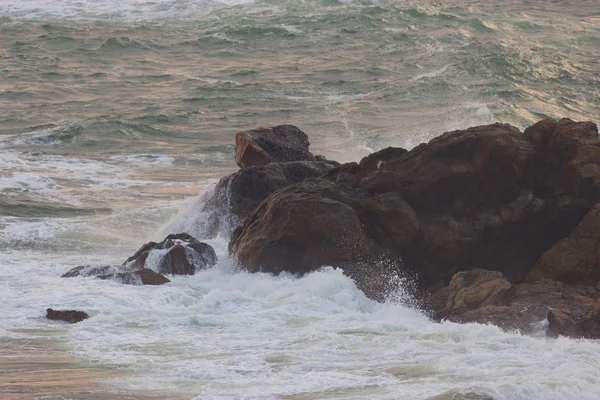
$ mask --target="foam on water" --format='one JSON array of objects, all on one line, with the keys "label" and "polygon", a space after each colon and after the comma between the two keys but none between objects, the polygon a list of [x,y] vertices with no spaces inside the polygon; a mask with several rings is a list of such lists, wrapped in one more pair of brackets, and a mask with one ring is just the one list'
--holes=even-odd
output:
[{"label": "foam on water", "polygon": [[[421,399],[453,389],[488,393],[498,400],[519,399],[551,400],[574,399],[596,400],[600,377],[600,367],[596,361],[600,351],[600,344],[594,341],[538,338],[502,332],[493,326],[472,324],[434,323],[418,311],[397,303],[382,304],[367,299],[341,271],[325,268],[301,278],[285,274],[277,276],[236,272],[227,257],[225,240],[211,241],[218,251],[221,261],[217,267],[188,277],[172,277],[172,283],[160,287],[123,285],[91,278],[58,278],[67,267],[36,259],[36,267],[1,262],[0,303],[14,312],[0,320],[0,330],[4,336],[19,328],[34,336],[55,332],[72,346],[74,355],[114,369],[134,372],[109,383],[123,389],[167,391],[197,398],[283,398],[294,395],[300,398],[334,398]],[[73,326],[45,322],[42,317],[46,307],[85,309],[92,318]],[[60,291],[44,290],[59,285]],[[78,262],[70,256],[64,263]]]},{"label": "foam on water", "polygon": [[106,0],[102,1],[86,0],[82,1],[76,0],[22,0],[17,2],[9,0],[0,0],[0,15],[7,17],[32,18],[64,18],[87,19],[101,18],[112,19],[131,19],[136,20],[178,16],[183,17],[200,12],[205,12],[216,5],[232,6],[253,3],[255,0],[189,0],[185,1],[177,0],[155,0],[150,2],[145,0],[128,0],[124,1]]}]

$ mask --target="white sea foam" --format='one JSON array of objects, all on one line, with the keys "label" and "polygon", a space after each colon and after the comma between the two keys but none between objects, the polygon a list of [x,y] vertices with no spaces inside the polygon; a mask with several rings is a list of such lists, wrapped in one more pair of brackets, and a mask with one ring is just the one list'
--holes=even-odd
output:
[{"label": "white sea foam", "polygon": [[[341,271],[325,268],[301,278],[286,274],[276,277],[265,274],[235,273],[223,245],[213,241],[221,259],[219,266],[188,277],[172,277],[172,283],[160,287],[146,286],[135,287],[91,278],[58,278],[66,268],[38,260],[28,265],[0,263],[0,303],[12,312],[0,321],[0,332],[17,328],[33,329],[34,334],[44,335],[46,330],[56,331],[70,343],[75,355],[103,365],[134,372],[133,376],[121,377],[110,383],[120,388],[140,390],[182,391],[197,398],[239,398],[260,399],[296,395],[302,398],[321,398],[335,396],[358,399],[420,399],[452,389],[483,391],[498,400],[518,399],[549,400],[578,399],[595,400],[600,379],[600,366],[595,362],[600,354],[600,343],[592,341],[536,338],[503,332],[492,326],[472,324],[434,323],[417,311],[398,304],[381,304],[367,299]],[[84,309],[91,315],[90,319],[73,326],[44,321],[42,317],[47,307]],[[47,290],[58,286],[62,290]]]},{"label": "white sea foam", "polygon": [[179,16],[187,16],[206,11],[218,5],[233,6],[252,3],[255,0],[206,0],[202,1],[192,0],[156,0],[152,1],[142,0],[126,0],[122,1],[112,0],[97,1],[93,0],[22,0],[18,1],[6,0],[0,0],[0,16],[26,18],[60,18],[93,19],[98,18],[139,20],[144,19],[165,18]]}]

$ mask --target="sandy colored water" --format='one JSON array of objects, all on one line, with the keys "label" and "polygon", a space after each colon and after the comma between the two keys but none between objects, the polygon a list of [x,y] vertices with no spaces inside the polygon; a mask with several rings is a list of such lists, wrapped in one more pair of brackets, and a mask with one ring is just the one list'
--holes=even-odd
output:
[{"label": "sandy colored water", "polygon": [[175,399],[175,397],[163,394],[154,394],[128,393],[111,388],[103,382],[117,376],[116,372],[92,366],[71,356],[70,351],[61,347],[58,343],[48,340],[1,340],[0,345],[0,400],[14,400],[37,399],[52,400],[56,399],[83,400],[108,400],[119,399],[138,400]]}]

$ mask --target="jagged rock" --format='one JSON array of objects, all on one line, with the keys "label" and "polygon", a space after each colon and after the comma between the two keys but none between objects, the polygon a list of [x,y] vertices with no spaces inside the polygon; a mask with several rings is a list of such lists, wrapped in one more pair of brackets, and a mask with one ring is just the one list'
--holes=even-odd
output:
[{"label": "jagged rock", "polygon": [[460,272],[454,275],[450,283],[448,301],[445,308],[445,313],[449,315],[458,315],[478,308],[490,306],[506,306],[510,303],[514,294],[514,290],[511,285],[500,272],[481,269],[473,269],[475,270]]},{"label": "jagged rock", "polygon": [[388,272],[393,261],[382,257],[382,252],[368,237],[362,229],[360,218],[353,206],[359,207],[358,199],[368,196],[355,189],[344,189],[327,180],[316,178],[311,178],[275,193],[266,200],[245,221],[243,227],[235,232],[230,243],[230,251],[235,254],[242,269],[252,272],[267,272],[277,274],[284,271],[299,274],[311,272],[325,265],[344,268],[345,273],[355,279],[359,287],[372,296],[376,297],[382,294],[384,286],[390,282],[390,275],[384,276],[381,272]]},{"label": "jagged rock", "polygon": [[269,128],[261,128],[237,133],[235,138],[236,146],[235,159],[237,164],[242,168],[265,165],[274,162],[305,161],[314,161],[317,159],[308,151],[309,145],[308,136],[298,128],[292,125],[281,125]]},{"label": "jagged rock", "polygon": [[532,282],[543,278],[547,278],[568,283],[576,283],[592,285],[596,285],[600,279],[600,204],[596,204],[588,213],[571,234],[557,243],[550,249],[543,254],[527,277],[527,280]]},{"label": "jagged rock", "polygon": [[193,275],[198,270],[212,267],[216,264],[217,260],[216,254],[211,246],[205,243],[199,241],[187,233],[169,234],[161,243],[151,242],[145,244],[132,256],[127,259],[124,264],[133,270],[144,268],[149,268],[163,274]]},{"label": "jagged rock", "polygon": [[[558,241],[570,234],[599,199],[600,142],[595,124],[565,121],[543,121],[527,129],[525,134],[508,124],[495,124],[447,133],[409,151],[389,148],[368,156],[360,162],[341,165],[322,175],[332,184],[315,195],[313,178],[294,184],[267,197],[237,231],[231,244],[231,252],[238,257],[241,267],[250,270],[285,270],[305,272],[332,261],[347,265],[370,257],[376,252],[393,261],[394,267],[403,263],[406,275],[418,277],[421,288],[446,286],[455,272],[482,267],[500,271],[512,284],[522,282],[540,256]],[[331,237],[358,242],[367,249],[366,253],[347,249],[343,257],[338,253],[346,245],[334,246]],[[313,246],[309,231],[326,238],[326,227],[320,219],[333,226],[324,246]],[[340,209],[338,217],[323,218],[324,203]],[[351,221],[347,226],[331,221],[343,215]],[[284,248],[291,248],[289,258],[282,254]],[[310,261],[303,267],[299,266],[300,260]],[[302,218],[291,218],[292,210]]]},{"label": "jagged rock", "polygon": [[312,177],[319,177],[335,167],[330,163],[319,161],[294,161],[283,163],[273,163],[266,165],[246,168],[221,179],[216,186],[212,197],[207,202],[204,207],[213,211],[213,227],[210,231],[214,234],[232,229],[238,225],[253,211],[257,208],[259,204],[271,194],[286,187]]},{"label": "jagged rock", "polygon": [[54,310],[48,307],[46,318],[52,320],[61,320],[70,323],[75,323],[80,322],[90,317],[88,314],[84,312],[75,310]]},{"label": "jagged rock", "polygon": [[548,321],[548,327],[547,334],[552,337],[561,336],[576,338],[600,339],[600,299],[594,303],[584,302],[573,307],[564,306],[560,308],[551,309],[548,313],[547,317]]}]

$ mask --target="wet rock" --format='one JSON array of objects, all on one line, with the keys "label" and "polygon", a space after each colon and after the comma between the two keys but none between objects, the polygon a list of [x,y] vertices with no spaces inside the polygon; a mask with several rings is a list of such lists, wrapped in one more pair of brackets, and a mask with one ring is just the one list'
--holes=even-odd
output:
[{"label": "wet rock", "polygon": [[500,272],[481,269],[475,269],[470,271],[460,272],[454,275],[447,290],[447,301],[444,308],[437,314],[437,318],[460,323],[480,323],[485,324],[489,323],[508,331],[517,330],[523,332],[529,331],[529,325],[522,314],[518,311],[509,307],[514,295],[515,289],[504,277]]},{"label": "wet rock", "polygon": [[468,323],[491,324],[500,328],[506,331],[518,331],[522,333],[528,333],[531,331],[531,327],[525,319],[522,313],[508,306],[486,306],[476,309],[470,310],[460,314],[450,316],[448,320],[459,323]]},{"label": "wet rock", "polygon": [[163,274],[186,275],[193,275],[198,270],[209,268],[214,266],[217,262],[217,258],[216,254],[211,246],[205,243],[199,241],[187,233],[169,234],[161,243],[151,242],[145,244],[132,256],[125,261],[125,266],[133,270],[145,268],[149,268]]},{"label": "wet rock", "polygon": [[221,179],[216,186],[212,197],[207,202],[204,207],[213,211],[210,217],[213,221],[211,231],[214,236],[219,231],[227,234],[243,221],[251,212],[255,210],[262,201],[275,192],[291,185],[312,177],[319,177],[335,167],[330,163],[319,161],[294,161],[285,163],[273,163],[266,165],[246,168]]},{"label": "wet rock", "polygon": [[104,266],[92,265],[75,267],[60,277],[74,277],[78,276],[87,277],[94,277],[105,280],[114,280],[123,284],[138,285],[158,285],[170,282],[165,276],[147,268],[139,268],[134,262],[133,266],[114,266],[108,265]]},{"label": "wet rock", "polygon": [[299,274],[311,272],[325,265],[343,268],[345,273],[354,278],[358,285],[369,295],[377,297],[384,291],[384,286],[390,282],[390,277],[382,274],[394,268],[393,260],[382,257],[383,253],[363,231],[360,218],[355,208],[359,208],[359,198],[367,196],[350,189],[345,190],[325,179],[313,178],[277,192],[264,201],[245,221],[243,227],[235,232],[230,243],[230,250],[237,258],[241,268],[251,272],[267,272],[277,274],[284,271]]},{"label": "wet rock", "polygon": [[484,394],[479,394],[472,392],[464,393],[460,393],[456,391],[449,391],[440,395],[429,398],[425,400],[494,400],[492,397]]},{"label": "wet rock", "polygon": [[281,125],[269,128],[262,128],[240,132],[236,134],[235,140],[236,144],[235,159],[237,164],[244,169],[249,167],[265,165],[274,162],[305,161],[314,161],[317,159],[308,151],[309,145],[308,136],[298,128],[292,125]]},{"label": "wet rock", "polygon": [[147,268],[141,268],[143,269],[129,270],[124,272],[120,272],[112,274],[100,275],[96,278],[107,280],[114,280],[124,284],[135,285],[162,285],[171,281],[163,275]]},{"label": "wet rock", "polygon": [[483,307],[492,306],[506,306],[510,303],[514,294],[514,290],[511,285],[500,272],[481,269],[475,269],[470,271],[460,272],[454,275],[449,286],[449,290],[448,301],[445,308],[445,313],[452,315],[458,315],[462,313]]},{"label": "wet rock", "polygon": [[114,274],[119,272],[122,268],[121,266],[103,265],[86,265],[82,266],[75,267],[60,276],[64,278],[81,276],[83,277],[94,276],[100,276]]},{"label": "wet rock", "polygon": [[75,323],[80,322],[90,317],[88,314],[84,312],[75,310],[54,310],[48,307],[46,318],[52,320],[59,320],[64,321],[70,323]]},{"label": "wet rock", "polygon": [[[360,243],[368,243],[367,259],[373,248],[390,259],[401,260],[407,275],[418,277],[420,287],[427,288],[445,286],[456,272],[483,267],[499,271],[512,283],[522,282],[541,255],[561,239],[569,235],[599,198],[600,142],[595,124],[565,121],[543,121],[527,129],[525,133],[507,124],[493,124],[447,133],[411,150],[388,148],[364,158],[360,163],[343,164],[329,171],[321,177],[334,185],[318,196],[343,204],[352,209],[356,232],[350,235],[339,232],[343,224],[333,224],[332,236],[360,236]],[[288,216],[276,222],[270,215],[274,210],[281,214],[293,203],[293,210],[306,218],[313,218],[313,225],[320,226],[321,215],[311,188],[304,181],[272,193],[248,218],[232,243],[232,252],[240,257],[240,264],[250,263],[248,270],[254,270],[256,262],[272,258],[280,261],[279,270],[299,270],[292,260],[273,254],[281,251],[280,239],[267,236],[285,230],[298,232],[301,224]],[[310,259],[308,270],[340,258],[335,247],[313,249],[307,245],[301,259]],[[358,252],[346,252],[344,262],[362,261]],[[277,223],[279,227],[261,227],[258,231],[250,226]],[[298,236],[293,247],[300,248],[304,237]],[[260,241],[249,237],[258,233],[266,235]],[[278,201],[291,202],[287,205],[277,206]]]},{"label": "wet rock", "polygon": [[592,208],[570,235],[558,242],[541,256],[527,277],[528,281],[532,282],[543,278],[547,278],[568,283],[578,283],[592,285],[596,285],[600,279],[600,203]]}]

